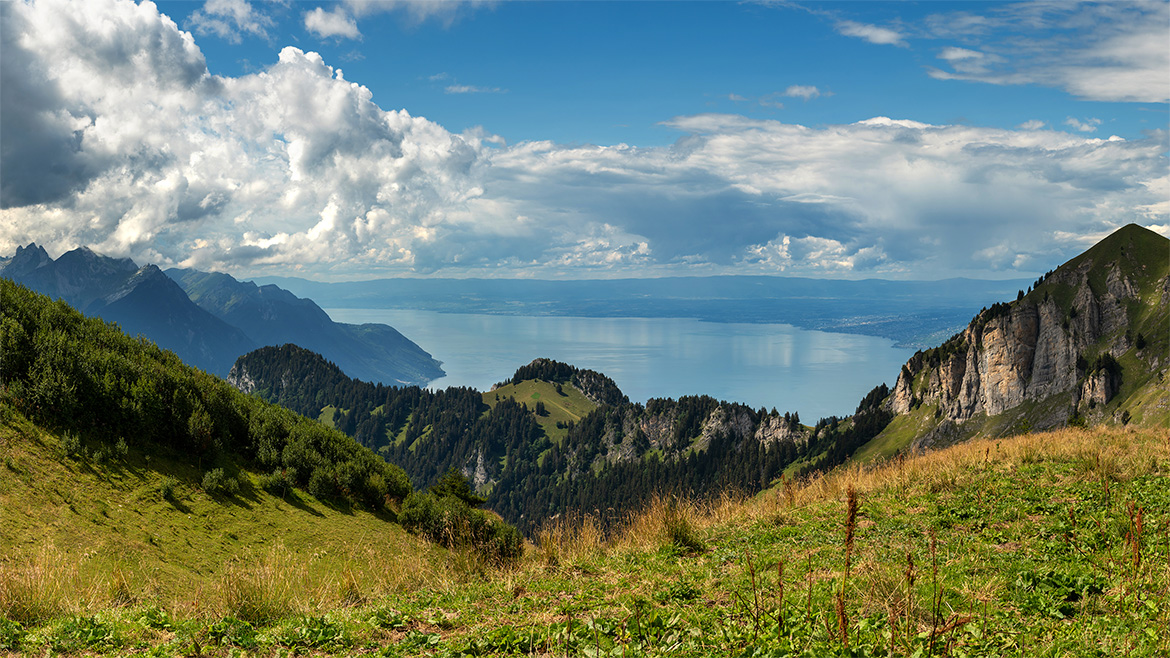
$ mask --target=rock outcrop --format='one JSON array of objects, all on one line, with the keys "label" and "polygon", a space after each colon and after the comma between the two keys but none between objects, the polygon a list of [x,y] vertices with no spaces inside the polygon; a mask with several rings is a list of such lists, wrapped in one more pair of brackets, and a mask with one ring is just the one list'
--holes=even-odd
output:
[{"label": "rock outcrop", "polygon": [[[1035,428],[1062,424],[1086,406],[1106,405],[1121,389],[1124,376],[1116,360],[1135,346],[1134,331],[1139,325],[1166,333],[1167,327],[1157,319],[1165,316],[1170,287],[1166,261],[1151,263],[1138,260],[1137,253],[1158,253],[1157,245],[1170,241],[1137,226],[1123,228],[1089,251],[1041,279],[1033,290],[1014,302],[995,305],[980,312],[965,330],[937,348],[917,353],[901,370],[889,403],[893,412],[904,415],[923,405],[936,406],[936,416],[952,435],[954,427],[979,416],[996,416],[1028,402],[1051,401],[1055,396],[1068,395],[1068,402],[1044,418],[1030,419],[1029,426]],[[1139,354],[1143,368],[1166,368],[1156,354]],[[913,447],[929,447],[939,443],[936,436],[918,438]],[[1170,251],[1163,250],[1163,259],[1170,258]]]}]

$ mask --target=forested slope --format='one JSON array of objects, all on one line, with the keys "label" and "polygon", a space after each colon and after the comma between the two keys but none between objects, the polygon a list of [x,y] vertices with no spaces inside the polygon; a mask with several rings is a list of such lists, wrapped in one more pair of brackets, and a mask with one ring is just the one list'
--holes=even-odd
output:
[{"label": "forested slope", "polygon": [[[877,407],[889,390],[880,386],[864,400],[855,418],[822,420],[812,428],[802,425],[797,414],[754,409],[700,395],[633,403],[603,374],[542,358],[522,367],[495,390],[484,393],[461,387],[434,392],[412,387],[389,387],[352,380],[320,356],[288,344],[279,348],[263,348],[240,358],[229,379],[236,387],[334,425],[404,469],[419,489],[453,468],[462,471],[487,500],[487,506],[530,535],[551,517],[570,512],[597,512],[607,521],[619,521],[655,495],[665,493],[703,497],[730,491],[753,493],[769,486],[787,467],[794,474],[826,469],[845,460],[851,451],[877,434],[891,415]],[[592,408],[577,420],[567,419],[551,432],[540,422],[569,388],[590,401]],[[529,396],[517,400],[515,392],[522,390]]]},{"label": "forested slope", "polygon": [[243,394],[218,378],[183,364],[178,357],[147,341],[126,336],[118,328],[99,319],[88,318],[61,301],[55,301],[0,278],[0,402],[44,427],[77,435],[78,441],[94,450],[113,450],[120,442],[132,448],[166,449],[186,454],[203,468],[222,467],[230,473],[242,467],[269,474],[323,499],[346,499],[377,510],[391,498],[402,499],[412,490],[404,473],[344,435],[282,408]]}]

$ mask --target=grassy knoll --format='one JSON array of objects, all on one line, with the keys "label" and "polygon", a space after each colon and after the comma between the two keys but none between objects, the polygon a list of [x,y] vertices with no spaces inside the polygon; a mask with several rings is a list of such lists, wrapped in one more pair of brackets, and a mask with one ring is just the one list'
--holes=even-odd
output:
[{"label": "grassy knoll", "polygon": [[532,409],[536,408],[536,402],[542,402],[548,414],[535,418],[552,442],[560,444],[567,435],[569,423],[577,423],[597,406],[573,386],[565,384],[560,386],[561,392],[557,393],[557,384],[541,380],[527,380],[514,384],[509,384],[483,394],[484,402],[490,406],[494,406],[496,402],[510,397]]},{"label": "grassy knoll", "polygon": [[[1170,645],[1170,456],[1165,431],[1101,427],[970,442],[927,455],[869,466],[850,466],[808,481],[787,482],[750,500],[722,500],[700,505],[661,499],[608,539],[587,519],[565,520],[547,529],[518,566],[504,570],[458,560],[458,555],[435,552],[430,560],[415,557],[405,570],[388,558],[383,567],[400,574],[397,586],[368,585],[365,572],[353,579],[360,595],[298,600],[270,620],[249,622],[227,612],[213,574],[192,576],[188,605],[155,593],[148,570],[136,597],[87,599],[82,593],[97,573],[78,574],[60,612],[22,624],[0,621],[0,649],[38,656],[50,651],[156,655],[328,655],[755,656],[996,656],[1167,655]],[[341,560],[329,570],[279,572],[279,565],[295,565],[293,541],[280,548],[256,551],[247,573],[294,579],[299,592],[346,580]],[[8,560],[0,576],[0,612],[29,569]],[[7,439],[4,481],[35,466]],[[850,524],[849,491],[857,502]],[[200,495],[190,492],[186,504],[194,507]]]}]

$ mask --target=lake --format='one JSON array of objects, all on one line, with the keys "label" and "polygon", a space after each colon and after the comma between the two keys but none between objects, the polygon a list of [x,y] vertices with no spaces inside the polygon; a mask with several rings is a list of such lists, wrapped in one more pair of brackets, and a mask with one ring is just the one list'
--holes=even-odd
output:
[{"label": "lake", "polygon": [[891,386],[913,350],[893,347],[892,341],[877,337],[806,330],[783,324],[717,323],[675,318],[597,318],[460,314],[400,309],[324,309],[335,321],[349,323],[381,323],[393,326],[441,362],[447,376],[430,383],[429,387],[469,386],[485,391],[537,357],[545,357],[605,373],[636,403],[650,398],[705,394],[720,399],[744,403],[754,407],[798,412],[806,425],[828,415],[848,416],[867,392],[884,381]]}]

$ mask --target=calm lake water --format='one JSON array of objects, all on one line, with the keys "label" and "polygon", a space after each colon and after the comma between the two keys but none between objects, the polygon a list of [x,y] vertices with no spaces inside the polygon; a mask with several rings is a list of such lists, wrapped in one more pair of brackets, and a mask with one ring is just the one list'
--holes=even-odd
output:
[{"label": "calm lake water", "polygon": [[608,374],[632,401],[644,402],[650,398],[705,394],[720,399],[745,403],[753,407],[799,412],[802,421],[809,424],[825,416],[852,414],[863,395],[880,383],[894,384],[900,368],[914,351],[893,347],[889,339],[805,330],[786,325],[718,323],[672,318],[585,318],[455,314],[399,309],[324,309],[335,321],[349,323],[385,323],[394,327],[442,362],[447,376],[431,383],[429,387],[468,386],[487,391],[494,383],[510,378],[517,368],[541,356]]}]

